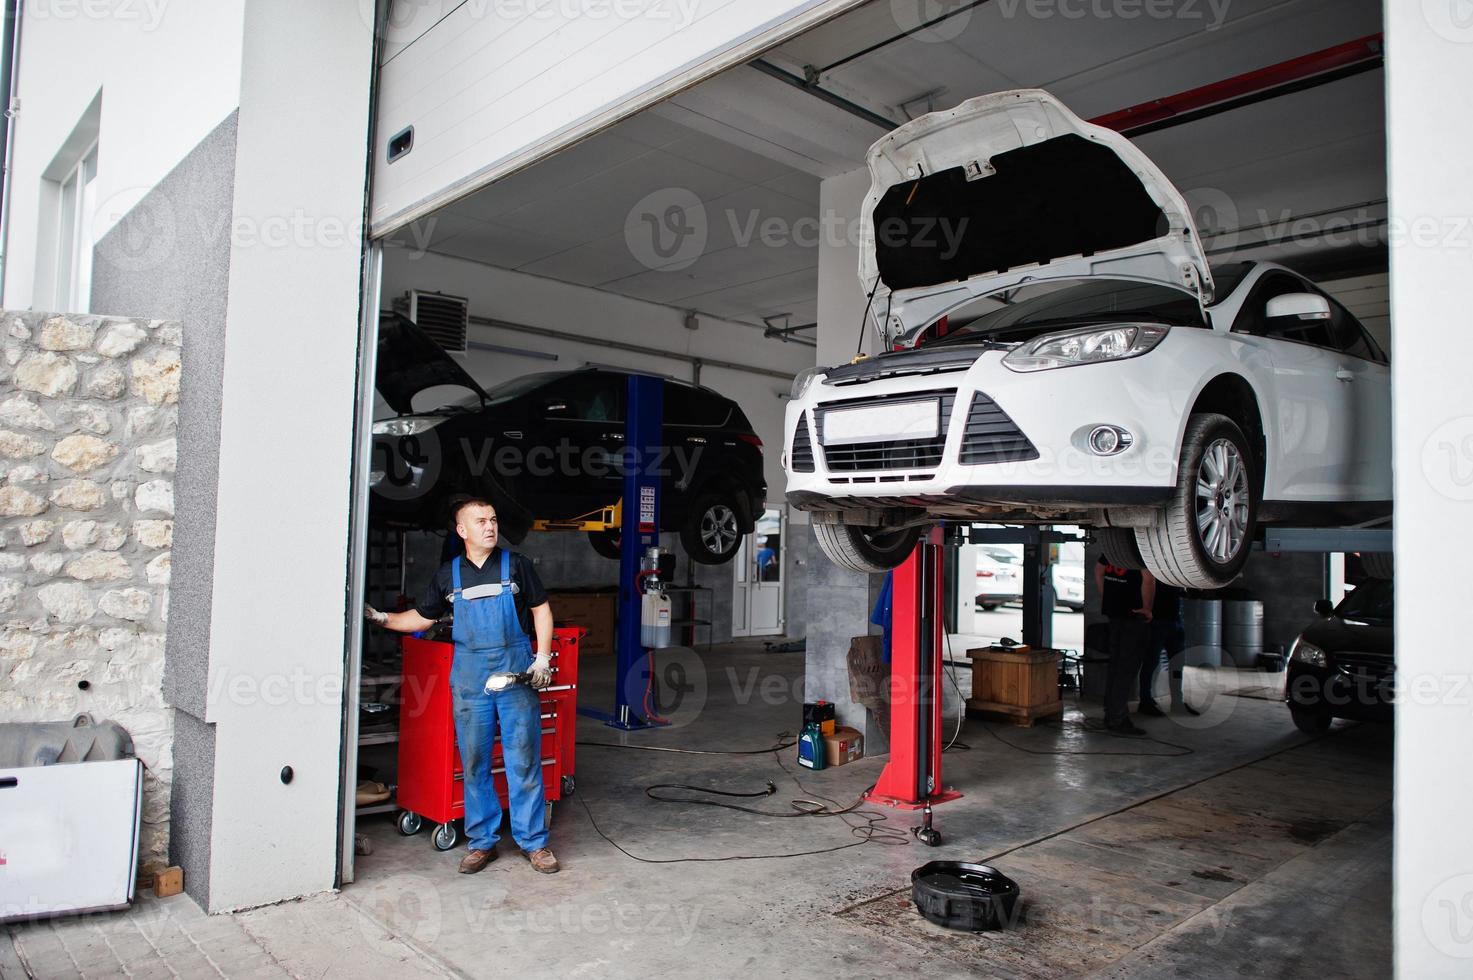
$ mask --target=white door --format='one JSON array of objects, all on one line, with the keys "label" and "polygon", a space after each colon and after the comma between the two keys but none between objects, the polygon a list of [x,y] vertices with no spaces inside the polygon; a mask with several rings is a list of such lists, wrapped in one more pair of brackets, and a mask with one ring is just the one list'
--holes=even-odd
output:
[{"label": "white door", "polygon": [[782,635],[784,628],[785,526],[781,509],[767,509],[758,519],[753,533],[744,539],[735,558],[732,635],[736,637]]},{"label": "white door", "polygon": [[380,24],[381,47],[370,214],[371,233],[378,238],[472,191],[590,135],[858,5],[865,0],[710,0],[645,3],[504,3],[499,0],[390,0]]}]

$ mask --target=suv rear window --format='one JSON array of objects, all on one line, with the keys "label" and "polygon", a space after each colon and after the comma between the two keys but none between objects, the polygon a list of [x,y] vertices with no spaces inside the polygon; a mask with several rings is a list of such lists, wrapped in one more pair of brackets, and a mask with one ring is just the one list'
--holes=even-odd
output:
[{"label": "suv rear window", "polygon": [[731,415],[732,403],[713,392],[676,382],[666,381],[664,417],[669,424],[703,427],[719,427],[726,424]]}]

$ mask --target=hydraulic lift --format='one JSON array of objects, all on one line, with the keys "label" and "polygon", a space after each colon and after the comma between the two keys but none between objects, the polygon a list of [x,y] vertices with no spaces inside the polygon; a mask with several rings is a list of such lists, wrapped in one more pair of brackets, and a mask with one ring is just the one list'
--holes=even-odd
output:
[{"label": "hydraulic lift", "polygon": [[641,643],[642,599],[641,557],[649,547],[658,547],[660,522],[660,479],[656,471],[663,439],[663,378],[631,374],[628,380],[623,467],[623,494],[615,512],[621,521],[619,593],[617,610],[615,702],[612,713],[580,704],[578,713],[601,720],[607,725],[624,730],[637,730],[662,725],[644,705],[653,680],[650,659]]},{"label": "hydraulic lift", "polygon": [[958,798],[962,795],[942,782],[942,727],[943,699],[940,688],[945,646],[944,530],[937,526],[918,543],[910,556],[894,570],[892,587],[891,668],[890,694],[891,734],[891,755],[874,787],[864,794],[869,801],[901,809],[925,810],[925,823],[916,833],[923,842],[935,846],[941,837],[931,826],[931,806]]}]

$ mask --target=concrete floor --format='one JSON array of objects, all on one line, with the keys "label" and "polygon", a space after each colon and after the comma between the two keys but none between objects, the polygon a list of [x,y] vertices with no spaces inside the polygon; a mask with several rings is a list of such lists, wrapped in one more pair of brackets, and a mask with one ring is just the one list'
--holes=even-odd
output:
[{"label": "concrete floor", "polygon": [[[945,754],[945,780],[966,795],[935,810],[944,845],[930,850],[909,839],[914,814],[874,810],[901,844],[861,843],[840,819],[767,817],[648,800],[642,788],[660,781],[756,792],[771,779],[778,793],[752,804],[782,814],[796,798],[851,801],[880,774],[882,758],[812,774],[783,755],[701,756],[580,745],[576,796],[556,806],[551,839],[565,869],[554,877],[538,876],[504,841],[501,859],[475,877],[454,873],[461,852],[437,853],[426,835],[400,838],[387,817],[361,822],[376,847],[345,891],[232,916],[200,917],[183,896],[117,914],[12,927],[13,950],[0,941],[0,977],[122,974],[145,976],[739,976],[882,976],[905,970],[946,977],[1386,976],[1390,971],[1390,859],[1391,731],[1385,727],[1340,725],[1318,740],[1298,734],[1272,693],[1276,679],[1198,670],[1188,677],[1188,693],[1207,710],[1201,718],[1142,719],[1159,742],[1126,740],[1084,730],[1082,712],[1027,730],[968,719],[959,740],[970,748]],[[636,745],[710,749],[761,749],[799,725],[802,654],[769,654],[748,643],[682,657],[690,685],[678,728],[623,735],[584,718],[579,738]],[[1023,904],[1010,930],[977,935],[944,931],[921,920],[908,905],[909,871],[933,858],[993,859],[1022,888]],[[588,657],[580,674],[583,702],[608,706],[612,660]],[[698,857],[701,862],[646,864],[620,853],[596,833],[589,818],[632,854],[655,862]],[[851,845],[842,850],[787,859],[711,861],[715,858],[814,851]]]},{"label": "concrete floor", "polygon": [[[343,896],[451,970],[475,976],[520,970],[560,976],[809,975],[876,976],[907,968],[941,976],[1215,976],[1241,972],[1267,976],[1384,976],[1390,972],[1390,730],[1340,725],[1328,737],[1312,741],[1292,728],[1286,709],[1226,673],[1245,696],[1212,697],[1203,718],[1143,719],[1162,745],[1085,732],[1078,709],[1058,723],[1025,730],[968,720],[959,739],[971,748],[945,755],[945,780],[966,795],[935,810],[944,846],[862,844],[831,853],[784,859],[711,861],[715,858],[810,851],[856,843],[851,828],[837,819],[758,817],[710,807],[654,803],[642,791],[650,783],[690,783],[737,791],[758,791],[771,779],[779,791],[754,805],[781,814],[793,798],[825,798],[847,805],[879,775],[882,758],[812,774],[782,755],[704,756],[579,746],[576,797],[555,807],[552,842],[565,868],[557,877],[538,877],[505,841],[502,859],[476,877],[453,873],[460,854],[434,852],[426,835],[400,839],[386,820],[364,822],[376,846]],[[624,735],[584,718],[579,738],[637,745],[710,749],[760,749],[800,722],[802,655],[764,653],[759,646],[733,644],[687,662],[687,676],[705,695],[681,707],[684,727]],[[980,936],[945,932],[920,920],[908,905],[909,872],[924,861],[942,858],[977,860],[1007,851],[996,863],[1019,882],[1026,906],[1014,930]],[[611,662],[589,658],[580,676],[583,702],[607,705]],[[595,833],[589,818],[633,855],[655,861],[699,857],[700,863],[643,864],[620,853]],[[902,841],[918,819],[910,813],[874,810]],[[1188,680],[1200,704],[1209,700],[1211,671]],[[1332,933],[1350,940],[1308,948],[1303,939]]]}]

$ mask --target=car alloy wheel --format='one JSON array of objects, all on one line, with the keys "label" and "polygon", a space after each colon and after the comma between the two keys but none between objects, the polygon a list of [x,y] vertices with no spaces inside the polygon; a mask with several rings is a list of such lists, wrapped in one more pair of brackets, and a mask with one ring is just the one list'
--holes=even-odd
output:
[{"label": "car alloy wheel", "polygon": [[1245,545],[1249,510],[1249,495],[1247,467],[1237,447],[1228,439],[1220,438],[1213,441],[1202,455],[1196,486],[1198,528],[1206,551],[1217,562],[1226,564],[1234,558]]},{"label": "car alloy wheel", "polygon": [[743,533],[738,509],[739,505],[731,493],[712,491],[701,495],[696,499],[680,532],[682,546],[693,561],[703,564],[722,564],[732,559],[739,548]]},{"label": "car alloy wheel", "polygon": [[705,510],[700,519],[699,535],[702,543],[710,554],[722,554],[734,547],[740,535],[735,512],[725,504],[715,504]]},{"label": "car alloy wheel", "polygon": [[1146,568],[1160,581],[1183,588],[1211,590],[1227,586],[1238,576],[1247,560],[1256,524],[1258,479],[1248,441],[1237,424],[1227,416],[1214,413],[1196,413],[1189,418],[1179,460],[1177,486],[1170,500],[1157,512],[1150,526],[1135,528],[1136,541]]}]

